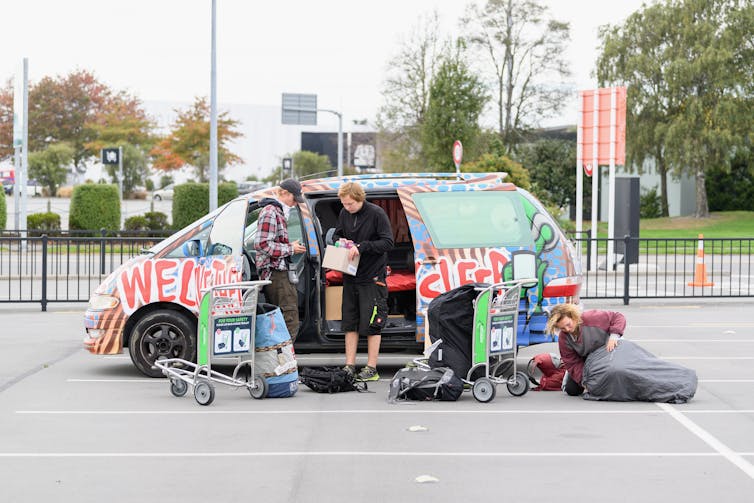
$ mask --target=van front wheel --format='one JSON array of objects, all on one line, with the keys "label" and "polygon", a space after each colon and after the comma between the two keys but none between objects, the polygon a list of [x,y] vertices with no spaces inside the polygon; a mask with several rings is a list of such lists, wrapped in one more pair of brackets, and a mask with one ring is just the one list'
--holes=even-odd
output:
[{"label": "van front wheel", "polygon": [[150,377],[163,377],[163,371],[154,366],[155,360],[169,358],[180,358],[195,363],[196,353],[196,325],[185,316],[177,312],[168,310],[160,310],[148,314],[139,320],[134,327],[129,343],[129,350],[132,361],[139,371]]}]

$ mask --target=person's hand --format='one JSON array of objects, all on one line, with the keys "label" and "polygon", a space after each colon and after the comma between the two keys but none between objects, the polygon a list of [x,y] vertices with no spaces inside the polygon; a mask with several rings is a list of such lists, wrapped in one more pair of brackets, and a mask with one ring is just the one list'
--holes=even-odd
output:
[{"label": "person's hand", "polygon": [[353,260],[356,257],[360,255],[358,247],[354,245],[349,248],[348,249],[348,254],[349,260]]},{"label": "person's hand", "polygon": [[293,254],[298,254],[303,253],[306,251],[306,247],[303,245],[297,240],[292,243],[291,243],[293,247]]},{"label": "person's hand", "polygon": [[617,339],[610,338],[607,342],[606,348],[608,352],[612,352],[617,346],[619,342],[619,339],[615,338]]}]

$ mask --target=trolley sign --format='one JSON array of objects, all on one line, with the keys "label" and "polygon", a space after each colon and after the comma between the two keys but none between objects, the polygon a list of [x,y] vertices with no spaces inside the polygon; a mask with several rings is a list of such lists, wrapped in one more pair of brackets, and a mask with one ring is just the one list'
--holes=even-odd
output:
[{"label": "trolley sign", "polygon": [[248,354],[254,349],[251,346],[251,337],[252,323],[251,316],[245,315],[241,316],[236,316],[218,317],[214,319],[213,355]]},{"label": "trolley sign", "polygon": [[492,315],[490,319],[490,355],[500,353],[506,353],[514,351],[514,339],[515,323],[513,314],[504,314],[500,315]]}]

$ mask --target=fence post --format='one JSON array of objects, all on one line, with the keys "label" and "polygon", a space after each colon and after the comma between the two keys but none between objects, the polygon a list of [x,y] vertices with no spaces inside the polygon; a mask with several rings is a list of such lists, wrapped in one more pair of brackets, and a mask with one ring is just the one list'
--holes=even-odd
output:
[{"label": "fence post", "polygon": [[100,274],[105,276],[105,262],[106,258],[105,249],[105,243],[106,229],[102,228],[100,230],[101,237],[100,244]]},{"label": "fence post", "polygon": [[624,239],[624,253],[623,257],[624,273],[624,278],[623,299],[624,305],[628,305],[630,298],[629,294],[630,276],[630,264],[628,258],[629,243],[631,239],[630,235],[625,235],[623,239]]},{"label": "fence post", "polygon": [[46,312],[47,304],[47,282],[48,244],[48,235],[43,233],[42,238],[42,267],[41,300],[41,308],[43,312]]}]

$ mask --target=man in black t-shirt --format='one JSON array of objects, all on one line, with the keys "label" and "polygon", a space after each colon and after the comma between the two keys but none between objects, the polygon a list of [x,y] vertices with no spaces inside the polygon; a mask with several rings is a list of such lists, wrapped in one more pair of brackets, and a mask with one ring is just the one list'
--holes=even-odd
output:
[{"label": "man in black t-shirt", "polygon": [[377,362],[381,340],[381,331],[385,326],[388,314],[386,277],[387,273],[387,253],[393,246],[392,231],[388,217],[382,208],[366,201],[366,194],[358,182],[346,182],[340,188],[338,194],[343,206],[338,218],[334,238],[340,240],[341,244],[349,249],[349,259],[359,256],[359,265],[355,276],[343,275],[342,327],[345,333],[346,364],[344,368],[354,374],[359,334],[367,336],[368,358],[367,364],[356,376],[357,380],[366,381],[378,380]]}]

